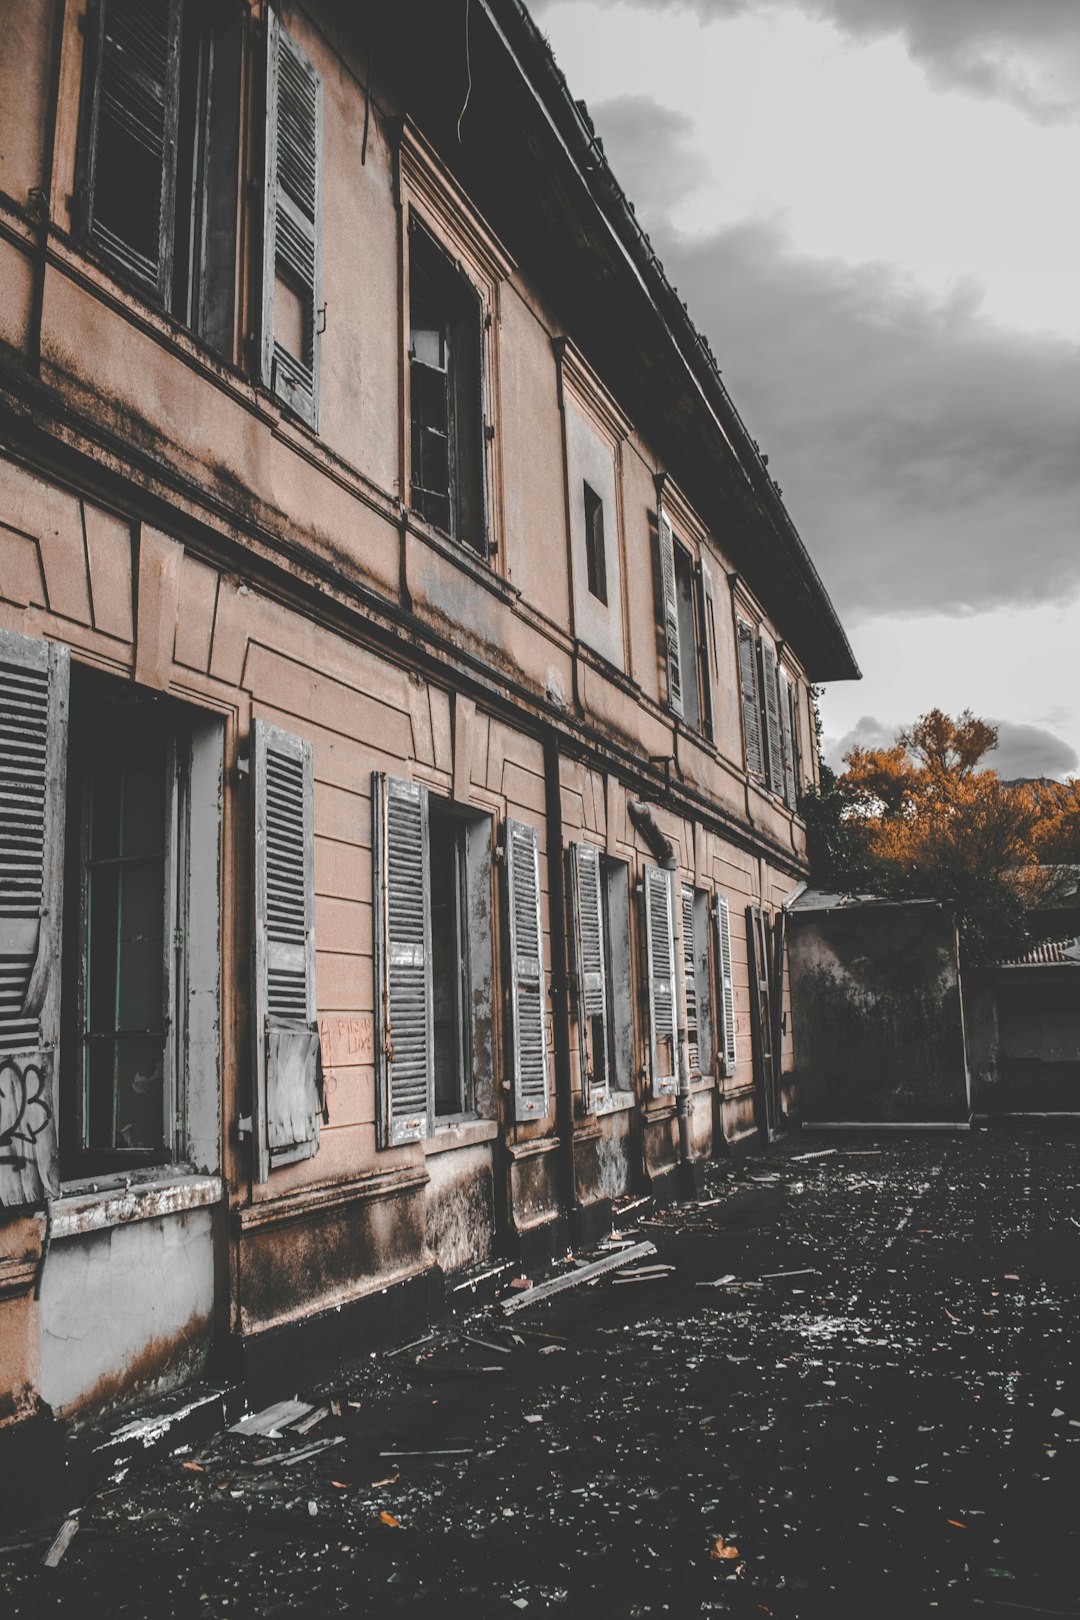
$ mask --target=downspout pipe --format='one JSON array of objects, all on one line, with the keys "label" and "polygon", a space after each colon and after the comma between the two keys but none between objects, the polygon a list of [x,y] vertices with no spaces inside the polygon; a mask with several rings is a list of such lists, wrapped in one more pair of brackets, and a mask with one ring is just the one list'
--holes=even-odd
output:
[{"label": "downspout pipe", "polygon": [[680,1009],[683,1004],[683,955],[680,920],[681,912],[677,858],[672,844],[657,823],[651,807],[643,801],[631,799],[627,802],[630,818],[668,878],[669,884],[676,980],[673,1011],[678,1086],[676,1104],[679,1139],[679,1170],[680,1190],[685,1198],[695,1198],[700,1191],[700,1172],[693,1155],[691,1132],[691,1094],[685,1029],[680,1028]]},{"label": "downspout pipe", "polygon": [[561,788],[561,759],[558,735],[550,728],[544,733],[544,764],[546,807],[546,837],[551,953],[550,991],[553,1021],[555,1072],[556,1118],[563,1206],[568,1220],[571,1245],[576,1245],[581,1224],[581,1210],[575,1162],[573,1097],[570,1052],[569,992]]}]

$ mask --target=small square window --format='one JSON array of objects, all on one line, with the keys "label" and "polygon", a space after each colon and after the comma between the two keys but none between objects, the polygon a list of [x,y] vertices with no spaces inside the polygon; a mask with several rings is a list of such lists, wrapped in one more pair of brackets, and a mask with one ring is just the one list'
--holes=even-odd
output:
[{"label": "small square window", "polygon": [[584,487],[585,534],[588,587],[591,594],[606,605],[608,600],[603,500],[586,481]]}]

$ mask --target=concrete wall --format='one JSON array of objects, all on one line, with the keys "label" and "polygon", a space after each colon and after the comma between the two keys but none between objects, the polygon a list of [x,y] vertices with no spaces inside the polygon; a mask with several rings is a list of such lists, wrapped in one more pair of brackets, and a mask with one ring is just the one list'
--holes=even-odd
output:
[{"label": "concrete wall", "polygon": [[973,1078],[974,1107],[981,1113],[1080,1113],[1080,970],[1074,967],[1026,966],[993,970],[983,973],[965,1003]]},{"label": "concrete wall", "polygon": [[966,1122],[970,1116],[956,928],[950,913],[933,903],[847,905],[834,910],[792,910],[789,922],[789,958],[799,1106],[804,1120],[899,1123]]}]

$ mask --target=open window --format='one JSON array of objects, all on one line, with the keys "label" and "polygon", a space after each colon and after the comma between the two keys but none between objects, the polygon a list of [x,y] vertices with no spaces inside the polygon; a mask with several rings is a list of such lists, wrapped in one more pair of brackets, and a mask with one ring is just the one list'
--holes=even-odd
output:
[{"label": "open window", "polygon": [[714,740],[715,729],[713,684],[717,671],[714,591],[711,572],[704,558],[697,559],[675,536],[669,519],[662,506],[658,515],[661,587],[667,658],[669,708],[694,729]]},{"label": "open window", "polygon": [[198,0],[94,0],[88,17],[79,166],[79,234],[121,275],[220,352],[231,357],[233,343],[242,22],[241,6]]},{"label": "open window", "polygon": [[481,294],[413,214],[409,234],[409,289],[410,483],[412,505],[427,521],[483,556],[487,550],[486,482],[484,412],[484,324]]},{"label": "open window", "polygon": [[682,938],[686,1016],[686,1034],[690,1080],[712,1077],[713,1072],[713,1038],[712,984],[709,952],[708,897],[704,891],[684,885],[682,889]]},{"label": "open window", "polygon": [[374,779],[377,1012],[379,1080],[379,1141],[383,1148],[430,1137],[440,1122],[489,1114],[493,1108],[492,1048],[491,818],[432,796],[424,785],[378,774]]},{"label": "open window", "polygon": [[603,1112],[612,1106],[614,1093],[632,1088],[633,1048],[633,998],[630,959],[629,920],[629,869],[624,862],[606,859],[594,845],[574,844],[570,851],[571,890],[575,940],[575,1006],[578,1030],[582,1102],[585,1112]]}]

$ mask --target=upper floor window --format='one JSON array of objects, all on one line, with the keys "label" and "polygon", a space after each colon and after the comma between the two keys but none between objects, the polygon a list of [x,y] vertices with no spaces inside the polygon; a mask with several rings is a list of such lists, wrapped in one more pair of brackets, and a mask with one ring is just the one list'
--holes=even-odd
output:
[{"label": "upper floor window", "polygon": [[668,707],[684,721],[714,741],[715,729],[713,686],[717,664],[715,638],[715,599],[711,570],[703,556],[695,560],[689,549],[676,540],[669,518],[661,506],[658,516],[661,586],[668,675]]},{"label": "upper floor window", "polygon": [[410,487],[413,508],[434,525],[484,556],[487,542],[483,397],[483,306],[478,290],[450,260],[423,226],[413,219],[409,234]]},{"label": "upper floor window", "polygon": [[797,685],[778,657],[776,645],[764,630],[756,631],[749,621],[737,616],[738,660],[742,707],[745,763],[748,773],[764,779],[770,791],[782,798],[789,808],[795,809],[801,777],[801,762],[798,749],[799,722]]},{"label": "upper floor window", "polygon": [[81,235],[123,276],[221,352],[231,353],[233,340],[239,122],[241,15],[238,7],[203,4],[196,0],[96,0],[88,23],[80,151],[79,191]]},{"label": "upper floor window", "polygon": [[603,500],[586,480],[583,486],[584,500],[586,555],[588,589],[593,596],[606,605],[608,601]]}]

